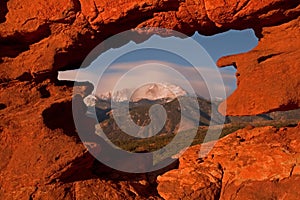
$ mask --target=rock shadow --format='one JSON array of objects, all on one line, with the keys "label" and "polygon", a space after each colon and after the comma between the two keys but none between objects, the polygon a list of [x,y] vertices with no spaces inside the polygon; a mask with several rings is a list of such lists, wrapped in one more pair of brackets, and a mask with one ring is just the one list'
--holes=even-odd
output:
[{"label": "rock shadow", "polygon": [[72,110],[72,101],[64,101],[66,102],[61,102],[52,104],[49,108],[45,109],[42,114],[44,123],[49,129],[53,130],[58,129],[62,129],[65,134],[69,136],[76,137],[78,137],[73,119]]},{"label": "rock shadow", "polygon": [[8,0],[4,0],[0,1],[0,23],[2,23],[6,21],[6,14],[8,13],[8,9],[7,4]]}]

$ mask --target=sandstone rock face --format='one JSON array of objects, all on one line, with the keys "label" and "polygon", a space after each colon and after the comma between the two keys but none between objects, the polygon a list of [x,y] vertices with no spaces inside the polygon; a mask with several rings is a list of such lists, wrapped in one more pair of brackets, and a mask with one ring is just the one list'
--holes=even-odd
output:
[{"label": "sandstone rock face", "polygon": [[[253,51],[237,56],[222,58],[219,62],[220,67],[233,63],[238,67],[239,78],[238,89],[228,100],[228,113],[235,115],[250,114],[299,107],[299,17],[300,8],[298,0],[266,0],[258,2],[253,0],[228,1],[196,0],[179,1],[173,0],[147,0],[142,2],[131,0],[96,0],[92,1],[74,0],[49,1],[41,0],[2,0],[0,4],[0,178],[0,199],[92,199],[106,199],[150,199],[171,198],[170,192],[175,190],[168,186],[173,182],[185,187],[178,189],[183,196],[175,196],[179,198],[193,198],[197,196],[205,198],[226,198],[233,195],[241,199],[251,191],[260,191],[261,185],[266,183],[268,192],[260,195],[267,195],[276,189],[276,195],[281,198],[285,191],[295,188],[289,195],[298,195],[298,167],[294,156],[298,155],[296,146],[299,142],[296,135],[300,128],[290,129],[277,133],[270,130],[272,137],[265,136],[273,146],[256,146],[266,144],[258,138],[265,138],[259,135],[242,143],[243,148],[252,148],[254,158],[249,154],[234,157],[235,161],[230,172],[228,168],[233,151],[221,149],[227,148],[224,142],[215,151],[215,158],[204,162],[203,167],[197,164],[178,169],[190,179],[186,181],[173,178],[172,182],[163,179],[168,176],[173,177],[178,171],[172,171],[159,178],[159,196],[155,190],[155,175],[151,178],[143,176],[129,178],[124,175],[113,178],[116,173],[110,173],[106,176],[98,175],[93,169],[95,165],[94,160],[79,141],[73,122],[71,109],[72,87],[69,83],[57,81],[57,71],[77,68],[88,53],[100,42],[112,35],[131,28],[151,26],[171,28],[190,35],[196,31],[208,35],[232,29],[253,28],[260,39],[259,44]],[[83,97],[92,91],[86,86],[77,90]],[[183,159],[194,156],[196,147],[188,151]],[[263,150],[270,156],[254,162],[257,157],[261,157]],[[234,135],[227,138],[228,142],[238,142]],[[275,162],[275,158],[284,161],[282,166]],[[217,151],[224,152],[226,156],[218,156]],[[252,165],[247,165],[248,155]],[[235,144],[236,151],[243,152]],[[194,187],[189,186],[193,182],[197,183]],[[295,196],[286,196],[288,200]],[[250,169],[257,173],[249,173]]]},{"label": "sandstone rock face", "polygon": [[[179,169],[172,170],[158,177],[158,193],[165,199],[200,199],[232,199],[299,199],[300,167],[299,159],[300,153],[299,148],[300,140],[299,138],[300,126],[293,128],[278,129],[271,127],[255,128],[251,130],[243,129],[223,138],[216,143],[212,151],[204,158],[199,158],[201,147],[200,145],[192,147],[185,152],[180,159]],[[209,143],[202,146],[205,150],[206,146],[213,144]]]},{"label": "sandstone rock face", "polygon": [[[261,34],[263,35],[259,42],[258,46],[249,52],[242,54],[229,56],[221,58],[217,63],[220,67],[230,65],[235,65],[237,69],[237,74],[236,72],[238,88],[227,100],[227,115],[245,115],[261,113],[269,111],[281,109],[286,110],[298,108],[300,104],[300,60],[300,16],[299,18],[275,27],[268,27],[262,28]],[[219,108],[222,110],[225,103]]]}]

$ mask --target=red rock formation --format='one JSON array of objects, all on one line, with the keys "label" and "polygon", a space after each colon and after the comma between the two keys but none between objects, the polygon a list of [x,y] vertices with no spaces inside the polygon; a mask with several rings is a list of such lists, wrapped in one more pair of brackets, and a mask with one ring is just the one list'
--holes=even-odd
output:
[{"label": "red rock formation", "polygon": [[[217,63],[220,67],[230,65],[235,65],[237,69],[237,74],[238,88],[227,100],[227,115],[246,115],[262,113],[279,109],[286,110],[298,108],[300,104],[300,48],[300,17],[289,22],[273,27],[263,27],[261,32],[262,36],[257,47],[247,53],[224,57],[220,59]],[[224,104],[219,108],[222,111]]]},{"label": "red rock formation", "polygon": [[[172,170],[158,177],[158,193],[165,199],[200,199],[232,199],[266,199],[270,198],[279,199],[298,199],[300,194],[299,190],[300,176],[300,166],[299,159],[300,153],[299,149],[300,141],[299,135],[300,129],[300,125],[295,128],[290,128],[278,129],[271,127],[255,128],[251,130],[245,128],[227,136],[219,140],[215,145],[212,151],[204,158],[199,158],[201,145],[193,146],[185,152],[180,159],[179,169]],[[212,143],[203,145],[210,145]]]},{"label": "red rock formation", "polygon": [[[158,26],[178,30],[190,35],[197,31],[204,34],[213,34],[233,28],[238,29],[253,28],[260,39],[258,47],[248,53],[238,56],[224,58],[219,61],[220,66],[236,63],[239,75],[239,88],[228,100],[228,113],[236,115],[258,113],[287,108],[299,107],[299,48],[299,21],[298,17],[300,8],[298,0],[268,0],[259,2],[246,0],[235,1],[189,0],[185,1],[167,0],[149,0],[141,2],[132,0],[105,1],[101,0],[88,1],[68,0],[54,1],[32,0],[34,1],[4,0],[0,3],[0,142],[0,199],[46,199],[80,199],[83,195],[107,197],[119,199],[139,199],[160,198],[145,179],[135,180],[110,180],[91,174],[91,167],[93,160],[79,141],[73,123],[70,104],[72,92],[70,84],[57,82],[57,71],[78,67],[89,51],[97,44],[113,34],[132,28],[150,26]],[[289,186],[290,182],[299,180],[295,175],[276,184],[270,175],[263,179],[253,179],[240,190],[235,183],[225,187],[220,181],[221,172],[226,164],[221,164],[222,169],[217,167],[215,176],[205,175],[203,184],[212,196],[217,197],[221,188],[221,197],[226,197],[239,191],[238,195],[245,195],[249,190],[257,191],[262,181],[266,181],[269,189]],[[263,149],[252,149],[259,158]],[[262,144],[260,140],[253,140],[252,147]],[[205,180],[216,181],[210,186],[205,184]],[[294,157],[287,157],[287,163],[293,163]],[[192,168],[193,174],[202,174]],[[278,140],[279,145],[287,142]],[[280,177],[285,177],[286,172],[283,172]],[[249,69],[247,64],[244,60],[249,60]],[[239,165],[234,170],[241,170]],[[189,187],[187,191],[196,190]],[[269,161],[275,165],[277,161]],[[197,195],[205,194],[197,191]],[[269,137],[271,143],[273,137]],[[161,182],[159,188],[163,187]],[[281,32],[287,29],[286,33]]]},{"label": "red rock formation", "polygon": [[[253,78],[254,82],[248,85],[248,79],[239,78],[239,89],[228,101],[228,113],[236,115],[260,113],[275,110],[289,109],[295,107],[299,107],[299,90],[292,87],[298,84],[299,75],[298,47],[298,39],[289,35],[299,36],[299,22],[296,20],[285,25],[283,23],[296,19],[299,14],[299,2],[282,0],[264,1],[259,4],[255,1],[242,0],[238,2],[234,1],[227,2],[219,1],[202,1],[190,0],[185,2],[172,0],[162,1],[157,0],[140,2],[132,1],[89,1],[67,0],[56,2],[49,1],[23,2],[16,0],[11,0],[3,5],[2,23],[0,23],[0,46],[2,50],[0,56],[2,61],[0,75],[2,82],[15,79],[26,73],[36,76],[44,71],[54,73],[59,69],[64,69],[78,67],[86,55],[93,47],[106,38],[121,31],[136,27],[157,26],[178,30],[190,35],[197,31],[203,34],[212,34],[230,29],[238,29],[253,28],[260,39],[256,53],[250,52],[238,58],[239,62],[235,61],[236,57],[231,58],[228,62],[220,61],[220,66],[235,63],[239,67],[238,72],[243,77],[261,77],[263,73],[267,73],[266,78]],[[274,88],[271,86],[286,84],[285,88],[275,88],[271,91],[265,92],[264,99],[259,95],[255,96],[251,89],[265,91],[265,85],[259,83],[267,81],[268,75],[276,77],[276,69],[282,69],[282,62],[277,62],[277,58],[284,63],[294,75],[291,79],[272,79],[272,84],[267,88]],[[258,66],[271,66],[269,71],[256,71],[242,63],[241,60],[253,60],[251,65]],[[294,50],[285,47],[285,38],[289,38],[289,44],[294,46]],[[273,63],[267,65],[271,61],[264,58],[276,57]],[[234,109],[238,100],[242,109]],[[285,27],[289,29],[288,34],[281,34]],[[276,49],[267,49],[271,43]],[[262,105],[266,101],[272,101],[272,104]],[[246,101],[239,101],[242,95]],[[293,59],[293,66],[288,62]],[[273,99],[283,99],[274,102]],[[288,99],[292,99],[290,103]]]}]

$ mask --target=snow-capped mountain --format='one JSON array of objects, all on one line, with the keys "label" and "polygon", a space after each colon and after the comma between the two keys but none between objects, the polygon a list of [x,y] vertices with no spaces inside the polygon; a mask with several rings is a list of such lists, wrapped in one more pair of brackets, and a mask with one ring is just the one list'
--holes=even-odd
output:
[{"label": "snow-capped mountain", "polygon": [[113,99],[114,101],[119,102],[129,101],[130,99],[130,95],[132,91],[132,89],[124,88],[126,89],[123,89],[119,91],[114,92],[114,96],[113,97],[113,92],[110,91],[102,94],[98,95],[99,99],[105,100],[109,100]]},{"label": "snow-capped mountain", "polygon": [[134,91],[134,92],[131,98],[131,101],[136,102],[142,99],[155,100],[162,99],[166,99],[167,101],[171,101],[176,98],[180,96],[184,96],[187,95],[187,92],[185,91],[180,87],[172,84],[160,83],[151,83],[153,84],[148,84],[141,87]]},{"label": "snow-capped mountain", "polygon": [[152,84],[147,84],[135,90],[126,88],[122,90],[114,92],[115,93],[109,92],[98,95],[99,99],[107,100],[111,100],[118,102],[122,102],[127,101],[136,102],[143,99],[153,100],[164,99],[168,102],[180,96],[184,96],[188,93],[180,87],[179,86],[167,83],[150,83]]}]

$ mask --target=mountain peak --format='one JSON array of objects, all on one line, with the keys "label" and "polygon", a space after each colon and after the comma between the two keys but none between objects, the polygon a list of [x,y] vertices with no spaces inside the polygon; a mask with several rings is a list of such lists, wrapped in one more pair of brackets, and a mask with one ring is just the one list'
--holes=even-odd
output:
[{"label": "mountain peak", "polygon": [[142,99],[155,100],[161,99],[165,99],[168,101],[170,101],[180,96],[184,96],[188,93],[180,87],[179,86],[167,83],[151,83],[143,86],[139,88],[134,91],[131,97],[131,101],[136,102]]},{"label": "mountain peak", "polygon": [[135,102],[139,101],[143,99],[152,100],[164,99],[168,102],[180,96],[184,96],[188,93],[180,87],[176,85],[168,83],[150,83],[142,86],[135,90],[131,88],[125,88],[121,90],[113,92],[111,91],[98,95],[100,100],[101,99],[106,100],[111,100],[118,102],[122,102],[126,101]]}]

